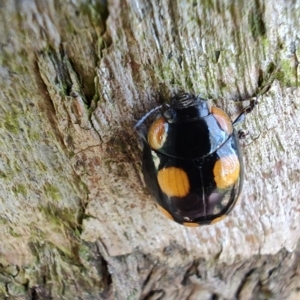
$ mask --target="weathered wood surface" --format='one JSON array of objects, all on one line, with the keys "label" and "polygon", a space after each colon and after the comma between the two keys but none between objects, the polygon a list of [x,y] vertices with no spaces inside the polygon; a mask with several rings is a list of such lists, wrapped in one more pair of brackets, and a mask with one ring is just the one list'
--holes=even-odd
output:
[{"label": "weathered wood surface", "polygon": [[[0,135],[0,299],[13,299],[299,299],[300,281],[299,269],[300,199],[300,144],[299,140],[300,94],[298,75],[300,1],[149,1],[145,0],[75,1],[1,1],[0,5]],[[247,102],[236,104],[232,100],[244,100],[259,96],[260,106],[246,121],[243,127],[248,128],[250,136],[243,144],[246,171],[244,192],[241,202],[227,219],[215,225],[198,228],[185,228],[166,219],[158,212],[143,184],[141,173],[141,152],[133,124],[148,110],[180,90],[197,93],[226,110],[234,117]]]}]

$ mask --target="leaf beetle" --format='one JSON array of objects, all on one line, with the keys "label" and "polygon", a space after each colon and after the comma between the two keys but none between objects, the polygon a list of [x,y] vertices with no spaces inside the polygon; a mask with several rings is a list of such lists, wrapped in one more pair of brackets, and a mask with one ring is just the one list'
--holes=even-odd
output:
[{"label": "leaf beetle", "polygon": [[[213,224],[223,219],[234,207],[241,193],[244,173],[243,166],[243,160],[239,144],[239,138],[243,136],[235,130],[234,126],[245,118],[246,114],[252,111],[258,101],[252,100],[249,106],[246,106],[233,123],[227,113],[215,106],[209,107],[207,101],[192,94],[184,93],[171,98],[170,104],[164,107],[160,106],[147,113],[135,126],[143,141],[143,164],[142,169],[145,183],[149,191],[155,199],[159,208],[168,218],[186,226],[195,227],[200,225]],[[163,109],[161,113],[149,126],[145,125],[147,119],[159,109]]]}]

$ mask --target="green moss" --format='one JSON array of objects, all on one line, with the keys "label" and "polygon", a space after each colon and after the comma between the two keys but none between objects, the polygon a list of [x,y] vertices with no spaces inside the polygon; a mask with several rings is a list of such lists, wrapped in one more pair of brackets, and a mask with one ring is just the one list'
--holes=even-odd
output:
[{"label": "green moss", "polygon": [[9,175],[8,177],[8,174],[1,171],[0,172],[0,178],[4,179],[8,179]]},{"label": "green moss", "polygon": [[249,25],[252,35],[255,40],[266,35],[266,28],[265,23],[263,17],[263,8],[261,7],[259,7],[258,3],[257,3],[255,8],[250,12],[248,19]]},{"label": "green moss", "polygon": [[31,141],[39,141],[40,136],[38,132],[29,131],[28,136]]},{"label": "green moss", "polygon": [[18,119],[17,117],[17,113],[13,112],[7,112],[4,119],[4,126],[6,129],[8,131],[13,134],[17,134],[18,133],[20,128],[19,127]]},{"label": "green moss", "polygon": [[274,77],[286,86],[297,86],[297,81],[296,72],[295,68],[293,64],[290,60],[282,60],[280,66],[280,70],[277,72],[276,73]]},{"label": "green moss", "polygon": [[53,185],[49,184],[46,184],[44,187],[45,192],[47,196],[56,201],[62,200],[60,199],[62,198],[58,188]]},{"label": "green moss", "polygon": [[6,285],[5,283],[1,283],[0,281],[0,298],[3,299],[7,299],[7,296]]},{"label": "green moss", "polygon": [[15,194],[15,195],[22,194],[24,196],[28,195],[27,194],[27,191],[26,186],[22,184],[17,184],[19,185],[14,186],[12,189]]},{"label": "green moss", "polygon": [[293,71],[294,73],[294,68],[292,68],[292,67],[291,61],[287,60],[282,60],[281,63],[281,68],[284,72],[291,73],[291,69],[293,69]]},{"label": "green moss", "polygon": [[236,12],[236,4],[232,2],[233,3],[229,4],[228,9],[229,10],[233,20],[234,20],[235,23],[237,21]]},{"label": "green moss", "polygon": [[21,234],[18,233],[14,231],[15,230],[11,227],[10,226],[9,231],[10,235],[14,237],[21,237]]},{"label": "green moss", "polygon": [[137,298],[138,292],[134,289],[131,294],[131,295],[127,297],[127,300],[133,300]]},{"label": "green moss", "polygon": [[269,39],[264,36],[263,36],[260,41],[264,48],[267,49],[269,48],[269,43],[270,45],[269,40]]},{"label": "green moss", "polygon": [[43,172],[47,172],[48,168],[45,166],[47,165],[45,165],[40,161],[35,165],[37,165],[39,170]]},{"label": "green moss", "polygon": [[82,244],[81,244],[78,251],[79,251],[79,254],[80,258],[81,258],[86,261],[89,261],[90,253],[90,249],[86,246]]},{"label": "green moss", "polygon": [[170,61],[169,63],[163,65],[163,68],[155,68],[154,73],[157,78],[158,76],[158,81],[161,82],[168,83],[172,85],[181,83],[181,79],[174,76],[174,71],[172,67],[173,62]]},{"label": "green moss", "polygon": [[43,206],[39,207],[39,210],[45,217],[50,223],[55,224],[61,225],[62,223],[66,225],[70,225],[68,226],[76,230],[78,224],[77,223],[76,217],[78,212],[67,208],[61,209],[63,208],[59,208],[52,204],[48,204],[47,206]]},{"label": "green moss", "polygon": [[[108,12],[107,3],[104,1],[97,1],[93,2],[91,1],[87,1],[87,3],[81,4],[80,9],[80,11],[84,14],[88,16],[91,22],[95,27],[99,26],[104,29],[105,27],[105,20],[106,20],[108,16]],[[95,2],[95,5],[91,4]]]},{"label": "green moss", "polygon": [[[49,249],[54,248],[58,250],[62,254],[66,257],[71,257],[72,255],[71,247],[70,243],[71,239],[65,240],[69,235],[66,233],[70,230],[62,223],[62,220],[60,220],[53,215],[47,215],[48,226],[47,228],[39,227],[36,223],[32,223],[30,227],[31,227],[31,240],[34,242],[30,245],[35,247],[37,252],[41,251],[40,247],[45,247]],[[56,237],[61,237],[57,241]],[[51,234],[49,233],[51,229]]]},{"label": "green moss", "polygon": [[[215,8],[214,5],[215,2],[211,0],[205,0],[207,1],[202,1],[201,5],[205,6],[207,10],[208,9],[214,10],[213,9]],[[197,3],[197,1],[193,1],[195,2],[192,4],[196,5]]]},{"label": "green moss", "polygon": [[103,55],[102,50],[106,49],[110,46],[112,42],[110,38],[108,37],[99,37],[97,43],[97,48],[99,57],[103,57]]},{"label": "green moss", "polygon": [[79,239],[77,240],[80,240],[81,234],[80,229],[79,231],[79,227],[75,228],[74,232],[73,232],[75,237]]},{"label": "green moss", "polygon": [[191,91],[192,89],[193,91],[193,84],[192,80],[190,76],[187,76],[186,78],[186,82],[187,90]]},{"label": "green moss", "polygon": [[31,234],[32,240],[37,242],[41,244],[41,245],[43,244],[45,239],[46,239],[46,234],[41,230],[42,228],[37,227],[36,223],[31,223],[29,226]]},{"label": "green moss", "polygon": [[24,285],[18,284],[14,282],[11,282],[6,285],[9,295],[17,297],[23,296],[27,296],[27,294],[26,287]]},{"label": "green moss", "polygon": [[13,169],[17,172],[21,172],[22,170],[22,169],[16,160],[13,164]]}]

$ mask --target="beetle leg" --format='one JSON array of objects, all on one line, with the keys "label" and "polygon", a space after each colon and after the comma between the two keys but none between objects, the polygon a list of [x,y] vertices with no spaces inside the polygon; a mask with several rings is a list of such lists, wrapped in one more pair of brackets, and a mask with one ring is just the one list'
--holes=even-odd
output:
[{"label": "beetle leg", "polygon": [[162,107],[162,105],[161,105],[159,106],[158,106],[154,108],[151,110],[146,114],[138,121],[134,127],[134,129],[138,130],[138,126],[139,128],[149,116],[154,112]]},{"label": "beetle leg", "polygon": [[249,132],[244,130],[239,130],[238,133],[238,138],[241,139],[245,139],[248,134],[249,136]]},{"label": "beetle leg", "polygon": [[165,108],[170,106],[167,104],[163,104],[161,105],[156,107],[152,109],[139,120],[134,127],[134,129],[138,130],[138,126],[139,128],[151,114],[158,110],[162,108],[162,110],[166,110],[167,109]]},{"label": "beetle leg", "polygon": [[156,107],[151,110],[146,114],[138,121],[134,127],[134,128],[138,133],[138,134],[143,141],[147,143],[147,127],[144,123],[149,116],[155,112],[160,109],[162,110],[162,111],[167,109],[165,108],[170,106],[167,104],[163,104],[161,105]]},{"label": "beetle leg", "polygon": [[258,100],[254,99],[253,98],[250,102],[250,104],[242,110],[242,111],[238,116],[232,123],[233,127],[234,126],[241,122],[245,120],[245,118],[246,114],[251,113],[249,112],[253,112],[252,111],[257,104],[258,106]]}]

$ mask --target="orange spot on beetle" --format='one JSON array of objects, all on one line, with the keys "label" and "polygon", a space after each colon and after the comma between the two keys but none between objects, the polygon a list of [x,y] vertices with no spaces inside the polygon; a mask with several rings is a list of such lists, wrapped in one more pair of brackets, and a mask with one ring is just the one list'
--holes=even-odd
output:
[{"label": "orange spot on beetle", "polygon": [[164,118],[162,117],[153,122],[148,132],[148,141],[151,148],[155,150],[160,149],[164,143],[167,135],[167,128],[168,124]]},{"label": "orange spot on beetle", "polygon": [[217,223],[223,220],[226,216],[227,215],[223,215],[221,216],[216,218],[210,223],[213,224]]},{"label": "orange spot on beetle", "polygon": [[183,225],[187,227],[198,227],[201,226],[197,223],[188,222],[184,222]]},{"label": "orange spot on beetle", "polygon": [[237,156],[233,154],[230,155],[226,156],[225,156],[216,161],[213,171],[214,175],[214,178],[218,188],[223,189],[227,188],[232,185],[238,180],[240,173],[240,164]]},{"label": "orange spot on beetle", "polygon": [[174,167],[170,167],[166,168],[160,169],[157,175],[159,185],[162,191],[169,197],[184,197],[188,194],[190,189],[190,185],[188,177],[186,173],[183,169]]},{"label": "orange spot on beetle", "polygon": [[173,221],[174,221],[174,220],[170,213],[165,209],[161,206],[157,204],[158,209],[169,219]]},{"label": "orange spot on beetle", "polygon": [[222,129],[224,131],[228,134],[231,134],[233,131],[232,122],[228,115],[222,110],[220,108],[213,106],[211,108],[211,112],[214,116]]}]

